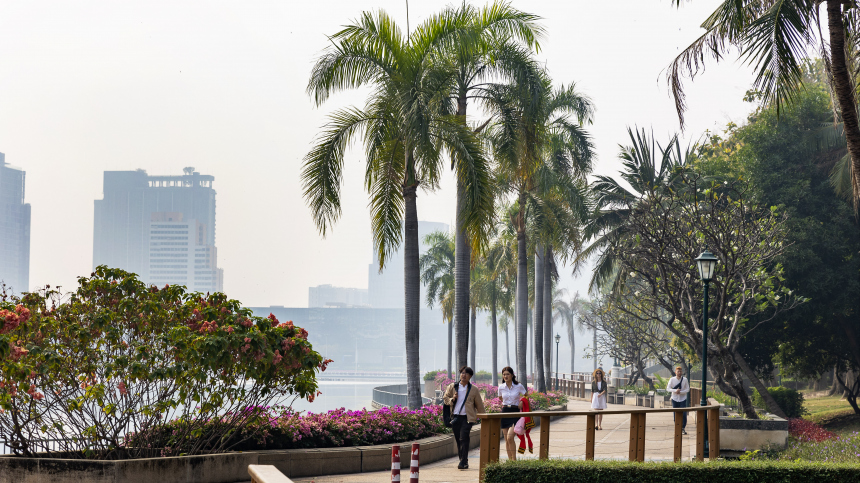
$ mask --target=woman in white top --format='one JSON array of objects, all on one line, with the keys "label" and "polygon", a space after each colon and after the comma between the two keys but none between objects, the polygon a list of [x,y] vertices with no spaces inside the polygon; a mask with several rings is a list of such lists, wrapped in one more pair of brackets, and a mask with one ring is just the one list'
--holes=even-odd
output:
[{"label": "woman in white top", "polygon": [[[522,406],[521,399],[526,393],[524,386],[517,381],[512,367],[504,367],[502,370],[503,384],[499,385],[498,393],[502,407],[502,412],[519,412]],[[502,431],[505,437],[507,454],[509,459],[515,460],[517,454],[514,427],[519,418],[514,417],[512,418],[503,418],[501,423]]]},{"label": "woman in white top", "polygon": [[[603,410],[607,408],[606,396],[607,392],[607,385],[605,381],[605,375],[602,370],[599,368],[594,371],[592,379],[592,409],[599,410]],[[602,414],[598,414],[596,417],[596,421],[597,425],[594,429],[602,430]]]}]

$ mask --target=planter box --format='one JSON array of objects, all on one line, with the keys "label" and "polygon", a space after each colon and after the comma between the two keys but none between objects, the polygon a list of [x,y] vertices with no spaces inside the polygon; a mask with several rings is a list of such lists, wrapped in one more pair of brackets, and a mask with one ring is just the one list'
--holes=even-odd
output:
[{"label": "planter box", "polygon": [[[391,466],[391,444],[380,445],[333,448],[251,451],[208,455],[107,461],[51,458],[26,458],[11,456],[0,456],[0,483],[233,483],[248,480],[247,465],[273,465],[287,477],[300,477],[358,473],[389,470]],[[413,441],[421,445],[420,462],[426,464],[457,456],[456,444],[451,433]],[[480,447],[480,425],[475,425],[470,432],[470,449]],[[396,443],[406,450],[408,466],[408,452],[413,442]],[[549,411],[565,411],[565,405],[551,407]],[[535,422],[540,425],[539,417]]]},{"label": "planter box", "polygon": [[720,450],[743,451],[764,450],[776,448],[784,449],[787,445],[788,435],[788,420],[775,417],[769,420],[754,420],[739,418],[720,417]]}]

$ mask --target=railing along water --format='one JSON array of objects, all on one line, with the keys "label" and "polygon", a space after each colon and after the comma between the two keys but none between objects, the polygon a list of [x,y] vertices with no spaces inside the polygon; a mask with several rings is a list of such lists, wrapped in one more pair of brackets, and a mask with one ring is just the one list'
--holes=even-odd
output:
[{"label": "railing along water", "polygon": [[[478,414],[481,422],[480,469],[482,480],[484,468],[487,464],[498,461],[500,453],[501,419],[525,417],[540,418],[539,459],[547,460],[549,456],[550,418],[562,416],[586,416],[586,439],[585,460],[595,460],[595,418],[598,413],[603,415],[618,414],[630,414],[629,447],[629,460],[643,462],[645,454],[646,415],[650,413],[671,412],[696,412],[696,461],[703,461],[705,446],[705,423],[707,419],[708,431],[709,460],[713,461],[719,458],[720,439],[719,422],[721,405],[711,398],[709,406],[697,406],[690,408],[664,408],[660,409],[638,408],[577,411],[536,411],[525,413],[504,413]],[[676,417],[674,423],[674,461],[680,461],[682,449],[682,417]]]}]

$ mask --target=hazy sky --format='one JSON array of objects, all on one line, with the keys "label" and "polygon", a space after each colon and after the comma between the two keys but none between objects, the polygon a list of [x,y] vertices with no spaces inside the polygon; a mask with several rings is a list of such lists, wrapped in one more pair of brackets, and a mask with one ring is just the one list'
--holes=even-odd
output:
[{"label": "hazy sky", "polygon": [[[48,283],[73,289],[76,277],[91,272],[94,199],[101,199],[103,171],[144,169],[153,175],[179,175],[187,165],[216,178],[218,263],[225,271],[224,291],[248,305],[307,306],[307,287],[325,283],[366,288],[371,252],[370,228],[360,151],[350,153],[346,166],[343,218],[325,241],[319,237],[302,198],[298,173],[302,160],[327,113],[339,107],[362,103],[362,91],[340,95],[315,109],[305,93],[309,70],[329,35],[367,9],[384,9],[405,27],[406,9],[404,0],[367,2],[322,0],[312,1],[13,1],[0,1],[0,148],[9,163],[27,170],[26,199],[32,206],[30,287]],[[574,83],[595,102],[597,113],[591,131],[599,154],[596,173],[611,174],[617,170],[617,144],[626,142],[626,125],[652,128],[659,138],[667,139],[679,125],[661,72],[676,54],[703,32],[698,26],[719,2],[699,0],[675,10],[668,0],[513,1],[515,6],[543,17],[548,33],[540,53],[556,83]],[[751,81],[751,68],[728,61],[690,83],[687,139],[697,139],[705,129],[721,128],[728,120],[742,121],[752,107],[741,100]],[[419,219],[451,223],[454,217],[454,178],[449,174],[438,193],[419,193]],[[410,1],[410,20],[412,27],[450,1]],[[563,285],[581,289],[584,283],[565,274]]]}]

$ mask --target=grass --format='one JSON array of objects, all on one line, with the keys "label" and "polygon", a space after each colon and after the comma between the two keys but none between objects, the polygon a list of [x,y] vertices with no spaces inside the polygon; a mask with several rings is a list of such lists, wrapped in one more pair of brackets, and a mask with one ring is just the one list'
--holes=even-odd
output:
[{"label": "grass", "polygon": [[804,406],[809,412],[804,418],[820,426],[841,436],[848,436],[856,432],[860,432],[860,415],[856,415],[851,407],[846,400],[841,400],[839,396],[828,396],[824,397],[804,399]]},{"label": "grass", "polygon": [[789,443],[787,449],[776,454],[775,459],[782,460],[836,463],[845,463],[860,464],[860,433],[856,432],[841,434],[839,439],[817,442],[801,442],[792,438]]}]

